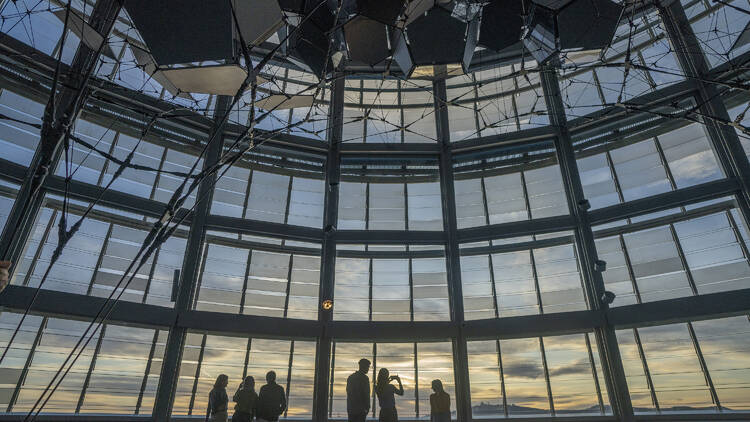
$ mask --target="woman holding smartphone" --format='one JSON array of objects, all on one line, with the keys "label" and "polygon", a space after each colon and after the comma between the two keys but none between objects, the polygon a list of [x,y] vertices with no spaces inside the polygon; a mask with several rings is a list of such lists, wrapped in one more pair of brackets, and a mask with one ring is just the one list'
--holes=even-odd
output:
[{"label": "woman holding smartphone", "polygon": [[[378,373],[375,390],[378,398],[380,409],[379,422],[397,422],[398,419],[395,402],[395,393],[403,397],[404,391],[402,383],[398,375],[390,376],[389,371],[385,368],[381,368]],[[395,380],[398,384],[398,389],[390,382]]]}]

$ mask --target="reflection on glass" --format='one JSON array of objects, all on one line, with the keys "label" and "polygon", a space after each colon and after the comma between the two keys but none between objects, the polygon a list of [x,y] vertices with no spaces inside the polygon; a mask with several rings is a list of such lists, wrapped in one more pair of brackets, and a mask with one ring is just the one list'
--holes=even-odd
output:
[{"label": "reflection on glass", "polygon": [[448,289],[445,258],[378,259],[354,258],[340,257],[336,259],[336,279],[334,293],[336,300],[334,308],[334,319],[347,320],[395,321],[428,321],[449,319]]},{"label": "reflection on glass", "polygon": [[596,349],[592,344],[589,333],[535,338],[500,340],[472,341],[468,342],[469,366],[473,417],[479,419],[551,415],[555,416],[599,414],[611,413],[606,392],[602,392],[603,381]]},{"label": "reflection on glass", "polygon": [[[42,413],[89,413],[112,414],[150,414],[160,373],[166,332],[107,324],[85,339],[91,339],[57,389],[43,408]],[[46,317],[27,316],[2,366],[3,408],[13,412],[29,412],[55,375],[87,327],[88,322]],[[20,314],[4,311],[0,316],[0,346],[4,348],[21,318]]]}]

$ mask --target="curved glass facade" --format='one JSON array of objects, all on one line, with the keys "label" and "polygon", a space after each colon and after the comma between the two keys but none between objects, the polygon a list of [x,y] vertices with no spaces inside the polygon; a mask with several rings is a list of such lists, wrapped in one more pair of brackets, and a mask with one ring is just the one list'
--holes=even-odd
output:
[{"label": "curved glass facade", "polygon": [[[322,81],[281,58],[263,66],[260,100],[270,93],[313,96],[312,106],[266,110],[254,106],[249,91],[228,111],[228,121],[209,143],[226,97],[200,94],[171,95],[134,57],[143,43],[123,9],[108,40],[114,57],[100,57],[85,105],[71,127],[71,142],[59,153],[25,224],[12,226],[42,145],[40,134],[58,52],[64,65],[73,64],[80,41],[73,31],[60,46],[62,2],[3,2],[0,29],[0,246],[15,245],[10,286],[0,296],[0,401],[0,420],[39,411],[37,399],[47,397],[39,417],[180,420],[203,418],[215,377],[228,374],[230,395],[242,377],[275,371],[290,403],[282,419],[319,421],[346,419],[346,379],[362,357],[372,360],[371,381],[381,367],[401,376],[406,393],[396,401],[401,419],[430,419],[431,380],[440,378],[450,396],[454,421],[532,418],[575,420],[750,419],[750,189],[747,45],[737,41],[750,19],[746,0],[714,3],[685,0],[662,7],[632,7],[601,56],[571,51],[555,69],[522,56],[476,60],[466,73],[434,81],[354,73]],[[185,202],[175,229],[134,272],[130,265],[185,178],[202,181]],[[212,179],[199,178],[252,122],[256,144]],[[56,258],[61,220],[68,227],[85,214],[81,226]],[[89,16],[98,2],[72,1],[76,13]],[[52,395],[46,392],[61,367],[69,370]],[[252,53],[258,55],[281,41],[277,33]],[[95,330],[86,330],[102,308],[108,316]],[[377,418],[378,402],[373,395],[370,417]],[[81,354],[72,364],[65,362],[71,350]]]}]

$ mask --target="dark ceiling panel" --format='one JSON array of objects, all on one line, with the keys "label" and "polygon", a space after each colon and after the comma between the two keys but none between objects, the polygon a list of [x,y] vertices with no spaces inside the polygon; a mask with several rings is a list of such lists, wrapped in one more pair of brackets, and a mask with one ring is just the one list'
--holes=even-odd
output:
[{"label": "dark ceiling panel", "polygon": [[561,49],[579,49],[588,50],[605,48],[613,38],[623,8],[610,0],[576,0],[560,11],[557,17],[558,31]]},{"label": "dark ceiling panel", "polygon": [[158,64],[165,65],[203,61],[229,59],[233,57],[233,30],[231,6],[229,1],[183,0],[127,0],[125,6],[135,26]]}]

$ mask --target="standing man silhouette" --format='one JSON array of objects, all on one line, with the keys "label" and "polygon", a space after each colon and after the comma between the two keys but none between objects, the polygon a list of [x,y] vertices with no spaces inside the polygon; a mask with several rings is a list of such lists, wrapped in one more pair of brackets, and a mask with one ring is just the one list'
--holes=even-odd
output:
[{"label": "standing man silhouette", "polygon": [[349,422],[365,422],[370,409],[370,383],[368,375],[371,362],[364,358],[359,361],[359,370],[353,373],[348,377],[346,389],[347,395],[347,409]]},{"label": "standing man silhouette", "polygon": [[276,373],[270,370],[266,375],[267,384],[261,387],[259,393],[257,409],[257,421],[273,422],[278,421],[279,417],[283,414],[286,409],[287,404],[284,389],[276,383]]}]

